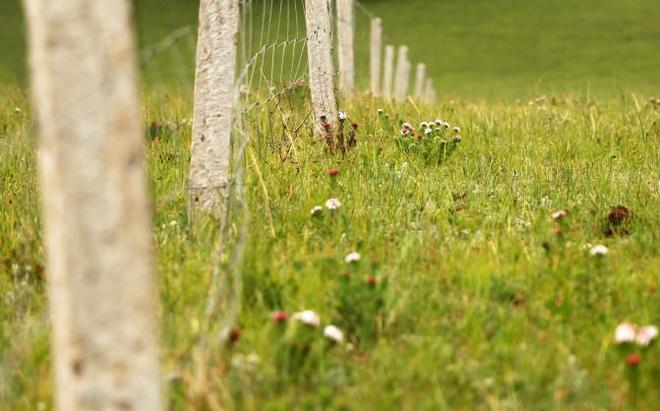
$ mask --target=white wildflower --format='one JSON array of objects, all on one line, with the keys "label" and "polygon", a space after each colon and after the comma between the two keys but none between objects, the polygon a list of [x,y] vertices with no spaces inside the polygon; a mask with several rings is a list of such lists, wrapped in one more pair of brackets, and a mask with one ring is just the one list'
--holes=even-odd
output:
[{"label": "white wildflower", "polygon": [[425,135],[428,135],[434,132],[433,131],[429,126],[427,129],[426,127],[424,131]]},{"label": "white wildflower", "polygon": [[320,206],[316,206],[312,208],[310,213],[311,213],[312,216],[317,216],[321,214],[323,210],[324,209]]},{"label": "white wildflower", "polygon": [[616,327],[614,339],[616,344],[630,343],[635,341],[636,331],[634,325],[627,323],[623,323]]},{"label": "white wildflower", "polygon": [[378,114],[382,114],[384,113],[384,109],[381,108],[380,107],[377,111]]},{"label": "white wildflower", "polygon": [[314,311],[307,310],[293,314],[293,319],[301,322],[306,325],[313,327],[318,327],[320,324],[320,317]]},{"label": "white wildflower", "polygon": [[344,340],[344,335],[342,331],[337,327],[333,325],[329,325],[324,328],[324,336],[336,343],[342,343]]},{"label": "white wildflower", "polygon": [[599,245],[592,246],[590,250],[590,254],[593,256],[603,257],[607,255],[609,251],[607,247],[599,244]]},{"label": "white wildflower", "polygon": [[355,263],[359,261],[361,257],[359,253],[357,252],[352,252],[345,256],[345,262],[350,264],[351,263]]},{"label": "white wildflower", "polygon": [[339,112],[338,117],[341,122],[345,121],[348,117],[348,115],[344,112]]},{"label": "white wildflower", "polygon": [[326,201],[325,205],[328,210],[335,210],[339,209],[342,205],[340,201],[337,199],[333,198]]},{"label": "white wildflower", "polygon": [[429,124],[425,121],[424,121],[420,123],[420,127],[421,129],[425,129],[429,127]]},{"label": "white wildflower", "polygon": [[460,134],[461,129],[459,127],[455,127],[454,126],[453,131],[458,134],[459,132]]},{"label": "white wildflower", "polygon": [[644,347],[648,346],[658,335],[658,327],[651,325],[647,325],[649,326],[642,327],[638,332],[635,339],[636,343],[641,346]]},{"label": "white wildflower", "polygon": [[564,209],[559,209],[561,210],[558,210],[551,215],[552,219],[556,221],[560,220],[567,216],[568,212]]}]

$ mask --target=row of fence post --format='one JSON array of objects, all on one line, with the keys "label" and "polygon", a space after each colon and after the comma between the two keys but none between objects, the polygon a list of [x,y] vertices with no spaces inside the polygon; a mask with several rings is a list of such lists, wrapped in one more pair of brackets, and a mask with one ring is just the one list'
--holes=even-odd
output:
[{"label": "row of fence post", "polygon": [[[401,102],[411,96],[420,101],[431,103],[435,102],[435,94],[433,82],[426,78],[427,68],[425,64],[420,63],[416,66],[414,87],[410,95],[410,80],[412,65],[409,59],[409,49],[404,44],[398,47],[396,66],[394,68],[395,49],[394,45],[386,45],[384,61],[382,56],[383,46],[383,24],[381,18],[373,17],[370,22],[370,91],[373,96]],[[337,23],[339,82],[339,86],[344,95],[351,96],[355,93],[355,67],[354,56],[355,10],[356,0],[337,0]],[[310,70],[312,69],[310,60]]]},{"label": "row of fence post", "polygon": [[[53,326],[53,352],[58,408],[64,410],[118,409],[163,410],[159,370],[151,227],[146,186],[133,38],[129,21],[131,2],[124,0],[92,2],[88,5],[78,0],[41,1],[24,0],[29,30],[33,99],[40,125],[40,164],[43,192],[51,319]],[[193,208],[216,214],[223,208],[230,177],[232,115],[236,107],[236,66],[240,0],[201,0],[198,39],[190,181]],[[337,112],[332,54],[331,0],[305,0],[310,89],[317,133],[336,122]],[[395,46],[383,46],[382,20],[371,20],[370,92],[375,96],[400,101],[407,99],[411,67],[406,46],[400,46],[395,70]],[[349,96],[355,92],[355,0],[337,0],[340,89]],[[432,101],[436,94],[431,80],[425,78],[426,67],[417,66],[414,96]]]}]

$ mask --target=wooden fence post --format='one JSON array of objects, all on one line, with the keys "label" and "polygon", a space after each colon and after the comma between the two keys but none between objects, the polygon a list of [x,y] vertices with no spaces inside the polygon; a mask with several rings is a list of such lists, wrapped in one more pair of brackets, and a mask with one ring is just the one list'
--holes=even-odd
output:
[{"label": "wooden fence post", "polygon": [[384,69],[383,84],[383,97],[386,99],[391,100],[393,96],[394,69],[395,48],[391,45],[387,45],[385,48]]},{"label": "wooden fence post", "polygon": [[221,213],[229,180],[231,157],[231,137],[233,121],[233,112],[236,102],[236,90],[235,85],[239,20],[239,0],[201,0],[200,4],[194,99],[194,108],[190,174],[190,187],[193,207],[218,215]]},{"label": "wooden fence post", "polygon": [[337,0],[337,27],[338,49],[339,79],[340,89],[346,96],[353,96],[355,89],[355,72],[354,49],[355,13],[355,0]]},{"label": "wooden fence post", "polygon": [[47,273],[55,383],[56,409],[71,411],[111,410],[123,409],[153,411],[162,409],[155,298],[157,294],[152,276],[153,250],[144,158],[144,148],[137,80],[137,65],[131,20],[130,2],[126,0],[24,0],[28,25],[32,98],[39,127],[39,166],[43,203]]},{"label": "wooden fence post", "polygon": [[382,20],[379,18],[373,18],[371,21],[371,28],[370,33],[371,37],[370,44],[370,84],[371,92],[374,97],[381,97],[381,70],[382,48]]},{"label": "wooden fence post", "polygon": [[408,46],[399,46],[396,70],[396,80],[394,90],[394,97],[395,101],[402,102],[406,100],[408,93],[410,73],[410,64],[408,60]]},{"label": "wooden fence post", "polygon": [[337,103],[334,85],[334,71],[331,52],[331,33],[329,0],[305,0],[305,13],[307,33],[307,39],[310,87],[315,129],[317,135],[323,135],[325,122],[333,129],[337,121]]},{"label": "wooden fence post", "polygon": [[425,83],[426,69],[426,65],[422,63],[417,65],[416,73],[415,88],[414,92],[416,99],[421,99],[424,97]]}]

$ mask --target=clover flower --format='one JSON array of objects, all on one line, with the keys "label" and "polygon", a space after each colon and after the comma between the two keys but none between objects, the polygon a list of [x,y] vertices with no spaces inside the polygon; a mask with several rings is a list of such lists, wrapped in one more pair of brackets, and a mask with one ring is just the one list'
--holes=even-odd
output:
[{"label": "clover flower", "polygon": [[324,336],[329,339],[336,343],[342,343],[344,340],[344,333],[337,327],[333,325],[329,325],[324,328]]},{"label": "clover flower", "polygon": [[551,218],[556,221],[558,221],[562,219],[568,215],[568,214],[567,210],[563,209],[560,209],[551,214]]},{"label": "clover flower", "polygon": [[352,252],[345,256],[345,262],[349,264],[351,263],[355,263],[359,261],[361,257],[359,253],[357,252]]},{"label": "clover flower", "polygon": [[296,313],[293,315],[293,319],[311,327],[316,327],[320,326],[320,317],[314,311],[310,310],[306,310],[301,312]]},{"label": "clover flower", "polygon": [[316,206],[312,208],[310,212],[312,216],[317,216],[321,214],[323,210],[324,209],[320,206]]},{"label": "clover flower", "polygon": [[428,127],[424,129],[424,134],[427,135],[432,134],[433,132],[433,130],[429,127]]},{"label": "clover flower", "polygon": [[332,211],[335,210],[339,209],[342,205],[340,201],[339,200],[335,198],[330,198],[332,199],[327,200],[325,204],[325,206],[327,209]]},{"label": "clover flower", "polygon": [[658,335],[658,327],[651,325],[640,328],[635,338],[635,342],[640,346],[645,347],[649,345]]},{"label": "clover flower", "polygon": [[590,250],[590,254],[593,256],[602,257],[606,256],[609,252],[608,248],[605,246],[601,244],[593,246]]},{"label": "clover flower", "polygon": [[406,128],[403,128],[401,131],[401,135],[404,136],[406,136],[410,134],[410,130]]},{"label": "clover flower", "polygon": [[615,333],[614,340],[616,344],[631,343],[635,341],[636,335],[636,331],[634,325],[626,322],[621,324],[616,328]]},{"label": "clover flower", "polygon": [[338,118],[340,122],[344,122],[347,118],[348,120],[348,115],[344,112],[340,112],[339,111]]}]

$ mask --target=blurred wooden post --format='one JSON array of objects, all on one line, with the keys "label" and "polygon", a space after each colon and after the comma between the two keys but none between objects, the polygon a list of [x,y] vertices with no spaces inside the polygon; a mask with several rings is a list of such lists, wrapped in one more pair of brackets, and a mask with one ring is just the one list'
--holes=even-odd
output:
[{"label": "blurred wooden post", "polygon": [[422,63],[417,65],[416,73],[416,77],[414,95],[416,99],[421,99],[424,97],[425,85],[426,65]]},{"label": "blurred wooden post", "polygon": [[424,100],[429,104],[435,104],[437,99],[436,92],[434,85],[433,80],[429,78],[426,81],[424,95]]},{"label": "blurred wooden post", "polygon": [[408,60],[408,46],[400,46],[398,52],[395,80],[394,93],[394,99],[398,102],[402,102],[406,100],[408,94],[410,71],[410,64]]},{"label": "blurred wooden post", "polygon": [[384,69],[383,86],[383,97],[386,99],[391,100],[393,96],[394,69],[394,64],[395,48],[391,45],[387,45],[385,48]]},{"label": "blurred wooden post", "polygon": [[129,0],[24,0],[28,25],[32,97],[39,126],[40,148],[38,155],[43,203],[47,273],[55,383],[56,409],[71,411],[114,410],[162,410],[163,404],[161,394],[154,280],[152,275],[153,249],[144,159],[144,147],[137,79],[137,65]]},{"label": "blurred wooden post", "polygon": [[305,13],[307,32],[307,42],[310,86],[313,114],[316,134],[321,136],[324,132],[324,123],[326,123],[333,129],[337,121],[337,103],[334,85],[334,69],[331,52],[331,32],[329,0],[305,0]]},{"label": "blurred wooden post", "polygon": [[374,97],[381,97],[381,70],[382,48],[382,20],[379,18],[373,18],[371,21],[371,26],[370,57],[370,84],[371,92]]},{"label": "blurred wooden post", "polygon": [[190,187],[193,207],[217,215],[221,213],[228,185],[231,159],[231,136],[236,98],[235,82],[237,54],[237,41],[239,25],[239,0],[200,0],[194,100],[194,107],[190,175]]},{"label": "blurred wooden post", "polygon": [[355,89],[355,73],[354,50],[355,12],[355,0],[337,0],[337,25],[338,47],[339,81],[341,91],[348,96],[353,96]]}]

